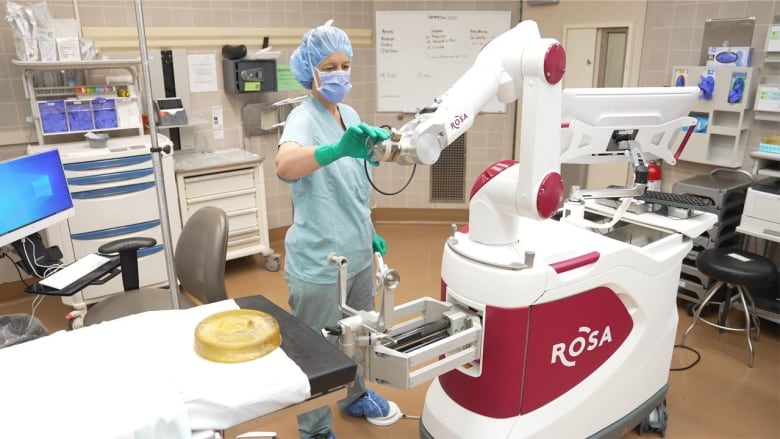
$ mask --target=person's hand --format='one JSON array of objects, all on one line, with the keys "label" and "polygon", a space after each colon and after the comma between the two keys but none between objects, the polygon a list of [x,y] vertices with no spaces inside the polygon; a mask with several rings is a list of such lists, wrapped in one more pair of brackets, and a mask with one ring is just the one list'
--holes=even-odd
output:
[{"label": "person's hand", "polygon": [[[366,141],[369,137],[375,142],[379,142],[389,138],[389,134],[386,130],[363,123],[347,128],[338,143],[322,145],[315,149],[315,159],[320,166],[325,166],[343,157],[352,157],[365,159],[371,161],[368,146]],[[379,164],[372,162],[374,166]]]},{"label": "person's hand", "polygon": [[386,242],[379,234],[375,234],[372,245],[373,251],[376,252],[380,253],[381,256],[385,256],[386,252]]}]

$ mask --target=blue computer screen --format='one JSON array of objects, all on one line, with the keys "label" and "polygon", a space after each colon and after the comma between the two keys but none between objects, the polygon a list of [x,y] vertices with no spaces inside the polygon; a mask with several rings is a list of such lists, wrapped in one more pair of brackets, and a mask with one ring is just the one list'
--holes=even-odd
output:
[{"label": "blue computer screen", "polygon": [[0,162],[0,241],[5,234],[40,221],[73,207],[72,201],[58,151],[52,150],[44,152],[25,156]]}]

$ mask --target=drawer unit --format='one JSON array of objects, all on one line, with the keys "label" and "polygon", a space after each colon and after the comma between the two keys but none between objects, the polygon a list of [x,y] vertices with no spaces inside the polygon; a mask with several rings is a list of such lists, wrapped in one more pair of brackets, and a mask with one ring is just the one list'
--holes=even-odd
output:
[{"label": "drawer unit", "polygon": [[[59,149],[77,215],[46,230],[49,245],[57,245],[63,251],[63,262],[68,263],[87,254],[96,252],[101,245],[114,240],[129,237],[151,237],[157,241],[156,247],[141,250],[139,261],[139,280],[142,287],[168,284],[168,280],[162,231],[153,158],[149,151],[150,140],[147,135],[134,138],[110,139],[107,148],[89,148],[84,141],[41,147],[31,147],[31,151],[54,148]],[[175,174],[173,168],[173,157],[169,155],[161,157],[162,172],[168,206],[172,245],[176,242],[181,229],[181,225],[176,198]],[[103,284],[90,286],[72,296],[62,297],[63,303],[81,309],[107,296],[124,291],[120,275]],[[158,139],[161,145],[171,143],[163,135]]]},{"label": "drawer unit", "polygon": [[205,155],[201,153],[178,153],[175,158],[176,176],[182,225],[195,212],[202,207],[211,206],[219,207],[228,214],[229,231],[227,260],[261,253],[266,257],[266,267],[271,271],[279,270],[279,257],[269,246],[264,187],[264,180],[261,157],[240,149],[229,149]]}]

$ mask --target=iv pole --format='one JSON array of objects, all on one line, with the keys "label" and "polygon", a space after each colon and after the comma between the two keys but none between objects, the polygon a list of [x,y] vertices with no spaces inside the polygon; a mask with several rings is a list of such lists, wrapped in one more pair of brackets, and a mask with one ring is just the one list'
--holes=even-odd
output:
[{"label": "iv pole", "polygon": [[[152,158],[160,219],[161,223],[163,244],[167,274],[171,296],[172,309],[180,309],[178,284],[173,261],[173,245],[167,206],[167,201],[161,158],[162,153],[171,154],[170,145],[160,148],[158,144],[158,132],[155,117],[148,117]],[[142,9],[140,0],[134,0],[139,45],[144,81],[144,91],[146,98],[146,108],[150,110],[154,107],[150,82],[151,78]]]}]

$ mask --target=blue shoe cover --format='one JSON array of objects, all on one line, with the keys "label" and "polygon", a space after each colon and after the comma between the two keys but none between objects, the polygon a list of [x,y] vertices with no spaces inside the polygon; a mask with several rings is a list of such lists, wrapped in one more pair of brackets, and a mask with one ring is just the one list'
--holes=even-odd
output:
[{"label": "blue shoe cover", "polygon": [[368,389],[365,394],[343,409],[343,412],[349,415],[358,417],[363,416],[370,418],[379,418],[387,416],[390,411],[390,407],[388,401],[372,390]]}]

